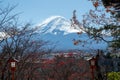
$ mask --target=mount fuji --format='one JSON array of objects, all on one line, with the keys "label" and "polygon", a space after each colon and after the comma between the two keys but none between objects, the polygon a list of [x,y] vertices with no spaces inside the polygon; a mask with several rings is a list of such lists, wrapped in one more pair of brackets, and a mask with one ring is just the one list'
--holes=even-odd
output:
[{"label": "mount fuji", "polygon": [[63,33],[61,34],[66,35],[72,33],[79,32],[79,30],[75,29],[72,28],[69,20],[65,19],[64,17],[58,16],[53,16],[49,18],[44,21],[37,26],[38,29],[41,29],[38,31],[44,32],[46,35],[46,33],[50,33],[56,35],[60,34],[58,33]]},{"label": "mount fuji", "polygon": [[[88,51],[100,49],[104,50],[105,49],[108,47],[107,43],[103,42],[105,41],[98,42],[92,39],[89,39],[89,37],[83,30],[79,29],[75,29],[72,27],[71,26],[71,22],[65,18],[60,16],[54,16],[50,17],[45,20],[41,23],[36,26],[37,30],[36,33],[38,33],[44,41],[48,41],[52,44],[45,46],[50,48],[53,47],[54,47],[54,50],[59,51],[77,50],[84,50]],[[74,46],[75,42],[74,44],[75,41],[79,41],[79,43],[75,45]],[[77,34],[78,32],[82,34]]]}]

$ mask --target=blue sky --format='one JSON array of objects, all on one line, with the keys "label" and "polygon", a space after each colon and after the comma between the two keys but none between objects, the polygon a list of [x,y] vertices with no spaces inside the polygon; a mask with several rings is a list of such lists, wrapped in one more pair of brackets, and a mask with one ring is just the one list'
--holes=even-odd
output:
[{"label": "blue sky", "polygon": [[91,2],[87,0],[3,0],[3,4],[8,5],[8,4],[13,5],[17,4],[19,5],[15,8],[14,13],[17,13],[22,12],[19,16],[20,20],[23,22],[28,22],[30,21],[34,23],[35,24],[37,24],[41,22],[47,18],[51,16],[57,15],[62,16],[68,19],[70,19],[72,16],[72,12],[74,9],[78,11],[77,12],[78,19],[82,19],[82,15],[88,12],[89,10],[89,9],[93,8],[93,6]]}]

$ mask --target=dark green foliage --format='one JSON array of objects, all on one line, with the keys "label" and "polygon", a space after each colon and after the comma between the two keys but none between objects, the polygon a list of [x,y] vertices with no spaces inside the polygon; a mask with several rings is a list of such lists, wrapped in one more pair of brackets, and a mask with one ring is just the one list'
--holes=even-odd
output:
[{"label": "dark green foliage", "polygon": [[[103,29],[107,30],[111,30],[111,34],[114,38],[110,45],[112,47],[116,49],[120,49],[120,26],[116,25],[108,25],[103,27],[105,28]],[[110,6],[114,8],[115,10],[116,15],[115,13],[115,16],[113,13],[113,17],[114,15],[118,21],[120,18],[120,9],[119,11],[120,7],[120,0],[102,0],[103,4],[105,7]]]},{"label": "dark green foliage", "polygon": [[[115,11],[115,16],[116,18],[120,18],[120,0],[102,0],[103,4],[106,8],[109,6],[113,7]],[[114,15],[112,11],[111,14],[113,14]]]},{"label": "dark green foliage", "polygon": [[[96,38],[94,39],[98,38],[105,41],[109,43],[109,46],[113,48],[118,49],[120,48],[120,26],[112,25],[105,25],[105,26],[98,29],[94,28],[88,28],[88,31],[87,32],[89,36],[90,34],[91,38]],[[110,33],[113,38],[113,40],[111,41],[107,41],[102,37],[102,33],[101,32],[103,31],[110,31]]]},{"label": "dark green foliage", "polygon": [[110,47],[112,47],[116,49],[119,49],[120,47],[120,26],[112,25],[108,25],[103,28],[103,29],[107,30],[111,30],[111,36],[113,36],[113,40],[110,44]]},{"label": "dark green foliage", "polygon": [[[101,40],[102,40],[108,43],[109,45],[109,47],[111,47],[116,50],[119,50],[120,48],[120,23],[119,25],[120,21],[120,0],[95,0],[97,3],[97,1],[100,2],[102,1],[104,8],[105,6],[106,12],[110,12],[112,15],[112,19],[111,17],[112,23],[109,23],[109,22],[103,25],[99,29],[93,28],[95,27],[89,27],[91,28],[86,27],[87,29],[86,28],[88,35],[92,38],[94,38],[98,40],[98,39]],[[102,32],[105,32],[109,34],[113,37],[112,41],[108,41],[104,39]],[[100,19],[104,21],[102,22],[105,22],[106,18],[105,16]],[[92,19],[91,20],[91,21],[94,20],[98,21],[96,20],[98,19],[94,18]],[[97,25],[101,25],[102,24],[96,23]],[[102,12],[99,14],[103,15]],[[91,15],[90,13],[90,16],[93,16],[94,14]],[[96,10],[92,12],[96,13],[94,12],[98,10]],[[95,2],[91,0],[93,3]],[[97,17],[100,15],[96,14],[97,15],[99,15]]]}]

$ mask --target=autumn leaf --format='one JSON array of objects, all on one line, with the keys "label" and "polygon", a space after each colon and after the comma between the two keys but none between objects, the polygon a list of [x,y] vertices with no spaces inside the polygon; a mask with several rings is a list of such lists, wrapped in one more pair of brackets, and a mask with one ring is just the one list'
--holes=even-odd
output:
[{"label": "autumn leaf", "polygon": [[97,8],[99,5],[98,1],[97,1],[93,4],[94,6],[95,7]]}]

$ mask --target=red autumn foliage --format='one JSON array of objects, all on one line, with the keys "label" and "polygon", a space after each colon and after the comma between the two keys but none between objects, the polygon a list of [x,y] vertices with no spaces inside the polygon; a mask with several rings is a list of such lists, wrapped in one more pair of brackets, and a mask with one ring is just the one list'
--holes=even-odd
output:
[{"label": "red autumn foliage", "polygon": [[97,0],[94,4],[93,3],[94,7],[98,7],[99,5],[98,1]]},{"label": "red autumn foliage", "polygon": [[75,56],[74,58],[72,53],[71,53],[69,53],[69,57],[67,57],[63,56],[63,53],[62,56],[58,56],[57,56],[49,61],[49,58],[47,62],[48,63],[45,63],[41,64],[45,66],[43,67],[41,67],[41,73],[40,71],[41,77],[41,79],[52,80],[77,80],[75,79],[82,80],[91,79],[91,75],[90,70],[89,62],[82,59],[76,59]]},{"label": "red autumn foliage", "polygon": [[73,55],[73,53],[68,53],[67,55],[68,57],[72,57]]},{"label": "red autumn foliage", "polygon": [[58,63],[58,67],[62,67],[61,66],[65,65],[65,63],[66,62],[62,61]]}]

